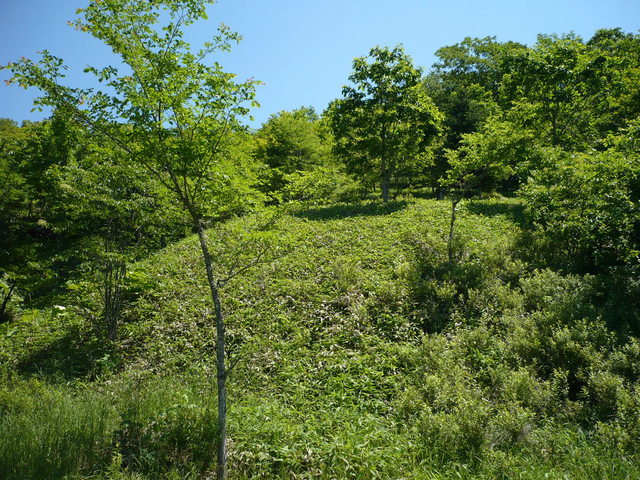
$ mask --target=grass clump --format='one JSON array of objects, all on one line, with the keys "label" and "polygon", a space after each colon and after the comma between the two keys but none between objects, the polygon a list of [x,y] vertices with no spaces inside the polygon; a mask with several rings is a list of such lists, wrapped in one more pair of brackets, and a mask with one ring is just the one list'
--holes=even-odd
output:
[{"label": "grass clump", "polygon": [[148,475],[162,475],[168,472],[194,473],[206,471],[212,460],[216,435],[215,416],[212,412],[209,387],[192,380],[187,384],[168,379],[129,378],[108,383],[94,390],[80,385],[73,388],[49,385],[34,379],[26,381],[17,379],[7,382],[0,394],[0,477],[10,479],[28,478],[39,479],[62,478],[69,475],[97,475],[113,470]]}]

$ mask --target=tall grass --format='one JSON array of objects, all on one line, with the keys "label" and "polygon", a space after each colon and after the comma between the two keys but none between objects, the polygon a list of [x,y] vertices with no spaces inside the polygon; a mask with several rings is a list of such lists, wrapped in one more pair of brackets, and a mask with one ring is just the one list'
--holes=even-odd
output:
[{"label": "tall grass", "polygon": [[95,390],[47,386],[36,381],[17,381],[0,392],[0,479],[51,479],[74,475],[94,475],[117,471],[162,476],[172,471],[182,475],[207,471],[213,459],[216,434],[214,408],[207,387],[201,382],[184,383],[166,378],[140,381],[130,380]]},{"label": "tall grass", "polygon": [[90,473],[108,464],[110,459],[110,434],[116,422],[116,415],[113,407],[104,396],[88,392],[73,394],[65,390],[45,386],[32,382],[12,388],[5,388],[2,392],[2,400],[0,420],[0,477],[8,479],[42,479],[61,478],[69,473],[78,472]]}]

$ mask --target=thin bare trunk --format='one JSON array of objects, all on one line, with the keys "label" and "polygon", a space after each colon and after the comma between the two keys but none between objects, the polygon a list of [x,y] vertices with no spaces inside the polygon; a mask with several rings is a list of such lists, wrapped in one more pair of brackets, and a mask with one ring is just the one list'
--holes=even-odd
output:
[{"label": "thin bare trunk", "polygon": [[212,259],[208,247],[208,243],[204,230],[200,221],[197,221],[197,230],[211,294],[214,305],[216,329],[216,359],[217,381],[218,415],[218,430],[217,463],[216,476],[217,480],[224,480],[226,477],[226,448],[227,424],[226,383],[227,373],[225,361],[225,329],[224,316],[222,311],[218,285],[214,276]]},{"label": "thin bare trunk", "polygon": [[453,264],[454,248],[453,244],[455,233],[455,223],[456,219],[457,207],[462,197],[456,197],[455,194],[452,198],[452,203],[450,223],[450,227],[448,241],[448,256],[449,264]]},{"label": "thin bare trunk", "polygon": [[8,292],[5,296],[0,307],[0,323],[5,323],[6,320],[7,322],[9,317],[5,318],[5,312],[7,308],[8,303],[10,300],[13,294],[14,289],[17,283],[13,282],[12,282],[9,288]]},{"label": "thin bare trunk", "polygon": [[381,190],[383,202],[386,203],[389,201],[390,179],[390,175],[389,171],[385,169],[382,173],[381,182]]},{"label": "thin bare trunk", "polygon": [[104,314],[108,338],[114,342],[117,337],[117,331],[123,300],[123,286],[126,275],[126,263],[123,259],[114,261],[109,261],[105,269],[103,282],[104,288]]}]

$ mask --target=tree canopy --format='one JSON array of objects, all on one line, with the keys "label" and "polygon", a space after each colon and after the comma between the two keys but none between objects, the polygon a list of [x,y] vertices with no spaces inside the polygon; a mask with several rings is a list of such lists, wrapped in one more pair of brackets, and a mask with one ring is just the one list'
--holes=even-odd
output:
[{"label": "tree canopy", "polygon": [[364,180],[375,179],[379,180],[383,201],[388,201],[392,178],[405,165],[420,162],[428,147],[440,131],[441,115],[427,94],[421,82],[421,70],[415,67],[410,57],[406,54],[400,45],[392,49],[374,46],[367,57],[356,58],[353,63],[353,72],[348,79],[353,83],[343,88],[342,97],[329,107],[330,124],[335,138],[335,153],[344,159],[348,170]]}]

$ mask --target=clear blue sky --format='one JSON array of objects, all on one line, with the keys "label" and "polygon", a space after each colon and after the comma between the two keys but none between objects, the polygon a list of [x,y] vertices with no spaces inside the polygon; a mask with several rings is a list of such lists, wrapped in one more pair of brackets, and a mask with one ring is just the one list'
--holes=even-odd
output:
[{"label": "clear blue sky", "polygon": [[[245,38],[230,54],[224,54],[220,60],[224,67],[244,78],[252,77],[265,83],[257,92],[262,107],[254,112],[253,126],[259,126],[271,113],[309,105],[321,112],[331,100],[339,96],[350,72],[353,57],[366,55],[374,45],[393,46],[401,42],[418,66],[429,67],[435,62],[434,53],[439,47],[459,42],[466,36],[477,37],[496,36],[499,41],[512,40],[527,44],[533,44],[538,33],[575,33],[587,39],[599,28],[621,27],[624,31],[637,33],[640,28],[640,0],[293,0],[222,0],[209,8],[209,22],[197,25],[190,36],[194,44],[205,39],[222,21]],[[69,79],[72,84],[82,87],[82,69],[88,64],[99,66],[112,63],[109,50],[88,36],[69,27],[66,22],[75,17],[75,9],[85,6],[85,0],[0,0],[0,64],[4,65],[22,56],[37,59],[37,51],[44,49],[64,58],[71,68]],[[3,81],[0,85],[0,116],[22,121],[42,119],[43,113],[30,113],[33,94],[16,86],[6,87]],[[0,81],[8,79],[8,71],[2,71]]]}]

